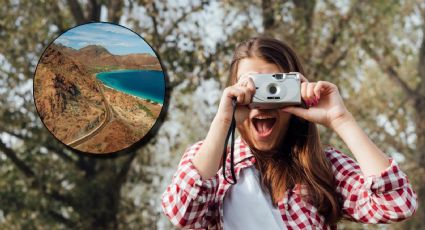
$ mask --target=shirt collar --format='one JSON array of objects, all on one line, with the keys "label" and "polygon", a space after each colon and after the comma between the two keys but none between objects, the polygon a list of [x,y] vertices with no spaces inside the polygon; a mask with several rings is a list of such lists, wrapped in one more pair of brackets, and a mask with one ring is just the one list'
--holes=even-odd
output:
[{"label": "shirt collar", "polygon": [[[235,140],[234,157],[234,163],[236,164],[246,159],[254,156],[251,151],[251,150],[244,140],[241,139],[241,137],[239,137]],[[228,155],[226,157],[229,161],[230,159],[230,154],[226,154]],[[230,149],[229,148],[229,153],[230,153]]]}]

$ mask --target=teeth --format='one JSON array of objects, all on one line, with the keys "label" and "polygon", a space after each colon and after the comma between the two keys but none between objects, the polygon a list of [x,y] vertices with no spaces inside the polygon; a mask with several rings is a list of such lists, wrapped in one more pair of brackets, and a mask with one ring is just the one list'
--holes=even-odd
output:
[{"label": "teeth", "polygon": [[259,119],[270,119],[275,117],[269,116],[258,116],[254,118]]}]

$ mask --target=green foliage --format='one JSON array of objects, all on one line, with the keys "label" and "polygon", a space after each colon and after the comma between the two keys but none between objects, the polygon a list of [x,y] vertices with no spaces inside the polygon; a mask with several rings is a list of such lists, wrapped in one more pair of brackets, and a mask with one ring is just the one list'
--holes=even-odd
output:
[{"label": "green foliage", "polygon": [[144,111],[148,116],[153,117],[154,117],[152,113],[147,107],[142,104],[138,104],[138,108]]}]

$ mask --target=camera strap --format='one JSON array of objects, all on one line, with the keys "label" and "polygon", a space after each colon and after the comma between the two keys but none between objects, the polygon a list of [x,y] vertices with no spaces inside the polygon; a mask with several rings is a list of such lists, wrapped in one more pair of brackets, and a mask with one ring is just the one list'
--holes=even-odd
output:
[{"label": "camera strap", "polygon": [[[237,180],[236,181],[236,176],[234,170],[234,148],[235,130],[236,126],[235,113],[237,105],[236,104],[236,98],[233,98],[232,101],[233,110],[231,123],[227,134],[226,137],[224,145],[222,163],[222,170],[224,179],[230,184],[236,184]],[[227,155],[227,149],[229,138],[231,138],[230,157],[230,168],[232,180],[234,182],[230,182],[227,178],[225,174],[226,174],[226,167],[225,167]]]}]

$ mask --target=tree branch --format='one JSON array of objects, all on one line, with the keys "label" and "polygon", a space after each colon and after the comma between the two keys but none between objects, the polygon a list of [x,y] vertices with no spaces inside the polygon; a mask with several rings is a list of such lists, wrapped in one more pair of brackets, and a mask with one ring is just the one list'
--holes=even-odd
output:
[{"label": "tree branch", "polygon": [[417,97],[416,93],[402,80],[398,73],[393,66],[390,66],[385,63],[384,64],[383,58],[379,56],[377,52],[373,49],[370,46],[366,41],[362,41],[364,42],[361,42],[361,46],[371,58],[375,60],[381,70],[389,76],[389,78],[399,85],[406,94],[412,99]]},{"label": "tree branch", "polygon": [[168,35],[170,35],[174,28],[175,29],[178,25],[178,24],[185,20],[189,15],[195,12],[202,10],[204,7],[205,3],[200,2],[202,3],[201,4],[197,6],[193,6],[190,10],[183,13],[180,17],[176,19],[170,27],[164,32],[162,37],[165,39]]},{"label": "tree branch", "polygon": [[90,0],[89,3],[89,18],[88,16],[89,21],[100,21],[100,17],[101,5],[97,0]]},{"label": "tree branch", "polygon": [[[419,55],[418,69],[418,73],[421,80],[416,89],[415,90],[418,94],[424,97],[425,97],[425,36],[425,13],[423,13],[422,18],[423,23],[422,30],[423,37],[418,55]],[[422,11],[425,12],[425,9]]]},{"label": "tree branch", "polygon": [[347,22],[351,19],[354,13],[357,9],[359,5],[359,1],[355,1],[350,8],[348,12],[345,16],[341,16],[337,24],[336,29],[333,33],[328,42],[326,48],[325,48],[320,56],[323,59],[327,57],[332,51],[335,46],[335,45],[340,38]]},{"label": "tree branch", "polygon": [[6,129],[6,125],[2,124],[3,127],[2,128],[0,131],[8,134],[9,135],[10,135],[23,140],[28,139],[27,137],[21,134],[13,132],[14,131],[4,130],[5,127]]},{"label": "tree branch", "polygon": [[0,138],[0,150],[16,165],[19,170],[25,174],[25,176],[33,178],[35,177],[35,173],[33,171],[27,164],[17,157],[17,155],[14,150],[6,146]]},{"label": "tree branch", "polygon": [[59,149],[55,146],[51,144],[47,144],[43,146],[48,149],[48,150],[52,152],[61,158],[65,161],[67,162],[77,164],[76,159],[73,158],[67,154],[64,153],[62,149]]},{"label": "tree branch", "polygon": [[71,14],[72,14],[74,19],[77,24],[82,24],[86,22],[87,21],[85,17],[84,18],[84,14],[80,4],[79,4],[78,0],[67,0],[67,2],[70,8]]},{"label": "tree branch", "polygon": [[273,6],[271,0],[262,0],[261,3],[262,14],[263,22],[262,22],[265,33],[269,32],[272,27],[273,29],[274,23],[275,25],[274,15],[274,11]]},{"label": "tree branch", "polygon": [[153,24],[154,34],[155,39],[153,41],[153,45],[159,52],[159,48],[162,43],[163,43],[164,39],[164,38],[160,36],[159,32],[158,27],[157,17],[159,13],[155,3],[153,0],[146,8],[148,16],[151,18]]},{"label": "tree branch", "polygon": [[52,210],[47,210],[47,213],[54,219],[64,224],[69,228],[71,228],[75,227],[76,223],[70,220],[57,212],[56,212]]},{"label": "tree branch", "polygon": [[[50,142],[47,142],[49,143],[43,145],[46,149],[52,152],[60,157],[67,162],[74,163],[77,161],[70,156],[61,151],[63,149],[59,149],[54,145]],[[23,141],[31,140],[30,139],[30,138],[21,134],[6,130],[1,129],[0,131],[8,134],[9,135],[13,136],[22,140]]]},{"label": "tree branch", "polygon": [[66,31],[67,28],[64,27],[63,22],[65,21],[63,16],[62,15],[61,10],[58,4],[58,2],[54,2],[56,3],[52,3],[53,10],[56,12],[55,17],[55,24],[58,28],[58,34],[61,34]]},{"label": "tree branch", "polygon": [[135,158],[136,154],[136,152],[132,152],[129,157],[125,160],[116,178],[117,184],[121,185],[126,177],[130,168],[131,164]]},{"label": "tree branch", "polygon": [[109,0],[108,3],[108,21],[111,22],[115,23],[119,23],[121,17],[123,12],[123,4],[124,6],[123,0]]}]

